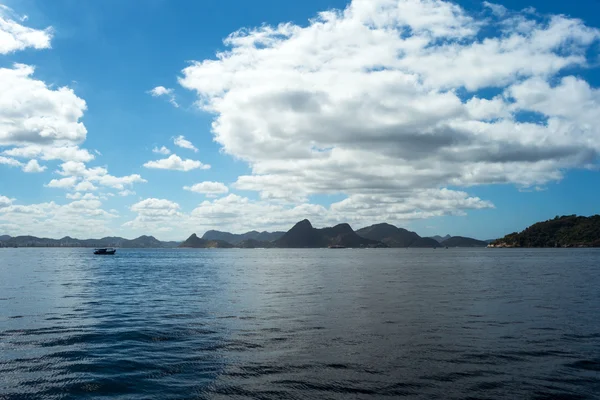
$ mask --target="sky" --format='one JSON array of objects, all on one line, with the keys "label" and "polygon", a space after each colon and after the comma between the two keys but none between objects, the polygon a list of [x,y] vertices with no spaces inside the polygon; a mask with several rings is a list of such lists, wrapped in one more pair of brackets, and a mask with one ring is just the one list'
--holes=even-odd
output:
[{"label": "sky", "polygon": [[285,230],[306,217],[318,228],[348,221],[354,229],[385,221],[426,236],[450,234],[490,240],[558,215],[598,213],[600,192],[600,1],[572,2],[540,0],[517,1],[365,0],[305,0],[299,3],[274,0],[136,1],[0,0],[0,234],[90,238],[116,235],[131,238],[147,233],[163,240],[179,240],[212,228],[239,233],[251,230]]}]

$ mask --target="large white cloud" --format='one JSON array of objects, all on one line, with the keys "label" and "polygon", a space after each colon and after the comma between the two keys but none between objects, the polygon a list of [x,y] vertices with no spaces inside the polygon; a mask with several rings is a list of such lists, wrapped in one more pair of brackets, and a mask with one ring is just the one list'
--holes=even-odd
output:
[{"label": "large white cloud", "polygon": [[0,145],[48,144],[58,142],[66,142],[79,143],[86,139],[87,130],[80,120],[86,108],[86,104],[84,100],[76,96],[72,89],[66,87],[52,88],[42,81],[32,78],[35,69],[30,65],[16,64],[11,68],[0,68]]},{"label": "large white cloud", "polygon": [[173,154],[167,158],[154,161],[150,161],[146,162],[143,166],[150,169],[160,169],[182,171],[187,172],[196,169],[210,169],[211,166],[203,163],[197,160],[185,159],[185,160],[181,158],[175,154]]},{"label": "large white cloud", "polygon": [[28,48],[43,49],[51,47],[52,28],[38,29],[31,28],[23,25],[14,19],[15,13],[8,7],[0,4],[0,54],[6,54],[21,50]]},{"label": "large white cloud", "polygon": [[[441,188],[510,182],[524,188],[562,179],[564,169],[588,166],[596,162],[600,148],[600,100],[596,90],[580,78],[559,76],[574,68],[587,66],[586,51],[599,40],[600,31],[586,26],[582,21],[561,16],[540,16],[527,12],[514,12],[486,3],[487,13],[470,14],[456,4],[439,0],[354,0],[346,9],[323,12],[306,26],[285,24],[235,31],[224,42],[231,49],[218,53],[216,58],[193,63],[182,71],[180,85],[197,93],[201,109],[214,114],[213,133],[225,152],[250,164],[253,174],[239,177],[234,188],[259,191],[263,200],[279,199],[302,203],[315,193],[342,193],[349,198],[327,211],[344,213],[351,218],[357,210],[371,210],[373,221],[396,215],[433,216],[493,206],[482,199],[471,200],[465,192],[444,192]],[[458,199],[439,201],[429,204],[431,193],[458,193]]]}]

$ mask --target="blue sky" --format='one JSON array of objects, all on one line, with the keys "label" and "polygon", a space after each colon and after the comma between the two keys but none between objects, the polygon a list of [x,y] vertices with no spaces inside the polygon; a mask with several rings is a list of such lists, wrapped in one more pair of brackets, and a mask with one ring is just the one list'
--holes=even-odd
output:
[{"label": "blue sky", "polygon": [[[0,80],[0,164],[0,234],[31,234],[54,237],[152,234],[162,239],[179,239],[208,230],[285,229],[306,216],[318,227],[347,221],[356,228],[383,221],[418,231],[422,235],[446,234],[494,238],[559,214],[596,214],[600,183],[597,170],[600,147],[599,40],[600,2],[498,1],[494,3],[467,1],[374,0],[281,2],[277,0],[177,2],[163,0],[82,2],[73,0],[0,0]],[[169,154],[152,152],[165,146]],[[319,11],[338,10],[318,17]]]}]

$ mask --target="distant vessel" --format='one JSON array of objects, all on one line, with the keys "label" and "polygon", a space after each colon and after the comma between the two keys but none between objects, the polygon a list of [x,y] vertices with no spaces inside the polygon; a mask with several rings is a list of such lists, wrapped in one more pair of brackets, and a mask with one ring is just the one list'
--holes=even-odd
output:
[{"label": "distant vessel", "polygon": [[328,248],[333,249],[342,249],[346,248],[346,246],[340,245],[329,245]]},{"label": "distant vessel", "polygon": [[112,248],[99,248],[94,250],[94,254],[99,255],[113,255],[116,253],[116,249]]}]

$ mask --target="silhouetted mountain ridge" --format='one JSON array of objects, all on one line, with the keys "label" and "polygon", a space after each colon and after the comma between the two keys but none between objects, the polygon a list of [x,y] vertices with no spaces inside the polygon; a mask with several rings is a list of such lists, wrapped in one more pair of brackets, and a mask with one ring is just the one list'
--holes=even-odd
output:
[{"label": "silhouetted mountain ridge", "polygon": [[194,233],[177,247],[184,248],[230,248],[235,247],[230,243],[225,241],[219,240],[208,240],[200,238]]},{"label": "silhouetted mountain ridge", "polygon": [[442,246],[453,247],[487,247],[488,242],[483,241],[471,238],[458,236],[453,236],[446,240],[441,243]]},{"label": "silhouetted mountain ridge", "polygon": [[239,243],[250,239],[263,242],[270,242],[279,239],[286,232],[265,232],[267,231],[259,232],[254,230],[241,234],[234,234],[229,232],[225,232],[216,230],[208,230],[202,237],[202,239],[209,240],[223,240],[235,245],[239,244]]},{"label": "silhouetted mountain ridge", "polygon": [[339,224],[335,226],[318,229],[313,227],[309,220],[305,219],[297,223],[279,239],[273,242],[275,247],[282,248],[321,248],[330,246],[351,247],[367,247],[382,246],[381,242],[359,236],[347,223]]},{"label": "silhouetted mountain ridge", "polygon": [[67,236],[60,239],[42,238],[28,235],[12,237],[8,236],[8,239],[3,239],[8,235],[0,236],[0,247],[81,247],[94,248],[109,247],[132,248],[173,248],[178,246],[180,242],[167,242],[161,241],[151,236],[141,236],[137,238],[129,240],[121,237],[107,237],[99,239],[78,239]]},{"label": "silhouetted mountain ridge", "polygon": [[444,236],[436,235],[429,238],[431,238],[441,243],[446,240],[451,238],[451,235],[448,235],[448,234]]},{"label": "silhouetted mountain ridge", "polygon": [[414,232],[386,223],[380,223],[357,230],[356,232],[359,236],[373,240],[379,241],[390,247],[406,247],[433,248],[441,246],[435,239],[429,238],[423,238]]}]

